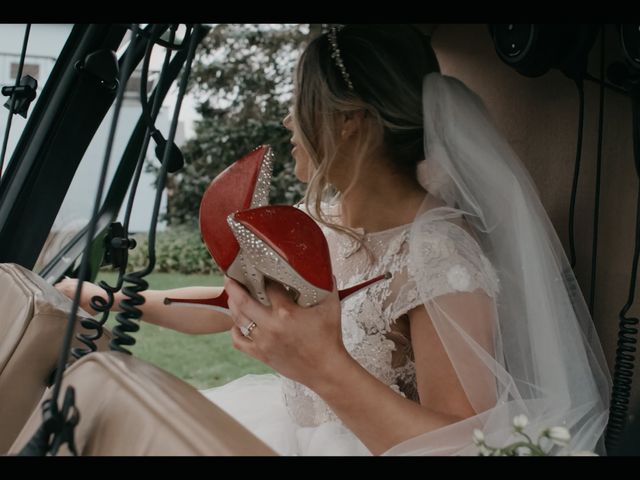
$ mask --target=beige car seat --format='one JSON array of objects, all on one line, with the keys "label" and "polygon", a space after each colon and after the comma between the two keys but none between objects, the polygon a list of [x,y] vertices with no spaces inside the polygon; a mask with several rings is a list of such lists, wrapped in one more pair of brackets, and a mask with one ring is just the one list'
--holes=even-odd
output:
[{"label": "beige car seat", "polygon": [[[83,357],[65,372],[59,403],[60,405],[68,384],[74,386],[76,403],[81,416],[74,435],[78,455],[117,455],[121,456],[160,455],[262,456],[275,454],[270,448],[190,385],[161,369],[129,355],[116,352],[97,352]],[[10,450],[10,454],[16,454],[25,446],[42,422],[42,413],[38,409],[32,415]],[[58,455],[66,455],[70,453],[66,445],[59,450]]]},{"label": "beige car seat", "polygon": [[[6,453],[34,409],[38,406],[56,366],[72,301],[62,294],[36,274],[16,264],[0,264],[0,454]],[[99,350],[107,350],[111,334],[105,330],[104,334],[96,343]],[[86,330],[80,325],[80,318],[91,316],[80,309],[76,326],[76,332],[94,333]],[[72,346],[86,348],[75,337]]]}]

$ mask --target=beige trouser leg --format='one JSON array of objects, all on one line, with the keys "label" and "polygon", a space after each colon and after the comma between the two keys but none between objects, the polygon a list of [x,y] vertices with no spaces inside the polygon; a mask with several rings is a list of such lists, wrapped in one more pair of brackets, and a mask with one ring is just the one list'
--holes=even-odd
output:
[{"label": "beige trouser leg", "polygon": [[[53,371],[56,367],[72,302],[36,274],[18,265],[12,264],[0,264],[0,454],[6,453],[31,413],[38,405]],[[105,335],[96,342],[99,350],[105,350],[111,337],[107,330]],[[88,313],[80,311],[76,323],[76,332],[87,332],[80,325],[80,318],[89,317]],[[74,338],[73,347],[85,347]]]},{"label": "beige trouser leg", "polygon": [[[76,405],[80,413],[80,420],[75,432],[75,442],[79,455],[275,455],[273,451],[237,422],[188,384],[161,369],[129,355],[113,352],[102,352],[88,355],[77,362],[66,371],[59,405],[68,384],[75,388]],[[26,444],[41,423],[42,415],[40,409],[33,413],[9,452],[15,454]],[[58,454],[64,455],[69,453],[65,446]]]}]

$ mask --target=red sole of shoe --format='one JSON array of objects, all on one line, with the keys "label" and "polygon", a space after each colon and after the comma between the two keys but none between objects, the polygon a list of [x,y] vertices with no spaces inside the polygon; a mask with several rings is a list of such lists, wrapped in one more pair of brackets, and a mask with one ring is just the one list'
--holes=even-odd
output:
[{"label": "red sole of shoe", "polygon": [[201,201],[199,215],[199,221],[200,229],[205,245],[218,266],[224,271],[229,268],[239,251],[239,246],[227,224],[227,216],[240,210],[250,208],[256,197],[264,197],[266,193],[268,201],[268,184],[265,190],[265,177],[270,178],[272,165],[271,159],[272,153],[270,146],[261,146],[232,164],[212,180],[204,194]]}]

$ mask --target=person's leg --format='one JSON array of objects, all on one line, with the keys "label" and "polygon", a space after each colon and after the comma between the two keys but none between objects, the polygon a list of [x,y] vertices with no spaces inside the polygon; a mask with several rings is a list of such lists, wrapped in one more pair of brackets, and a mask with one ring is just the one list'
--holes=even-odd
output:
[{"label": "person's leg", "polygon": [[[0,454],[5,454],[31,413],[36,407],[52,377],[57,364],[64,334],[72,302],[34,273],[16,264],[0,264]],[[106,350],[111,337],[108,331],[104,329],[104,335],[95,342],[98,350]],[[76,332],[92,333],[82,327],[79,320],[89,315],[79,311]],[[86,348],[74,336],[72,347]],[[68,361],[74,361],[70,355]]]},{"label": "person's leg", "polygon": [[[80,420],[75,430],[75,441],[78,455],[252,455],[274,455],[273,451],[226,413],[204,397],[198,390],[174,376],[150,364],[131,356],[115,352],[101,352],[88,355],[76,363],[66,373],[61,392],[61,398],[69,384],[75,388],[76,405],[80,414]],[[10,454],[18,454],[41,424],[42,416],[38,408],[33,414],[11,448]],[[58,454],[70,454],[65,445]]]}]

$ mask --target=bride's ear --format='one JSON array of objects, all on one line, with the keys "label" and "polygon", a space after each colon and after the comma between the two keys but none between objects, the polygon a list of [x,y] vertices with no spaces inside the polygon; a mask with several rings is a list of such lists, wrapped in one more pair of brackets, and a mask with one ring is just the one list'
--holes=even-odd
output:
[{"label": "bride's ear", "polygon": [[363,127],[366,114],[366,111],[363,109],[344,113],[342,117],[341,135],[341,139],[345,140],[352,136],[356,133]]}]

